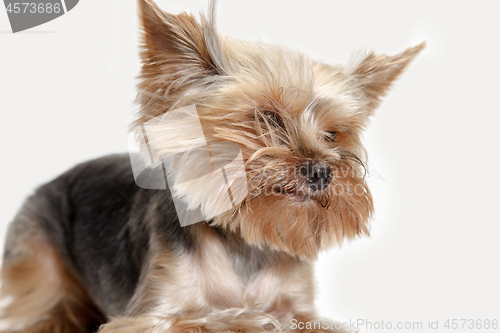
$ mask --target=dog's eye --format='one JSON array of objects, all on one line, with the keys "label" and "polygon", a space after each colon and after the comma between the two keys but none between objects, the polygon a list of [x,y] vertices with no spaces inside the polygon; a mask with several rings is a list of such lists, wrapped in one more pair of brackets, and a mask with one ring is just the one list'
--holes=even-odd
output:
[{"label": "dog's eye", "polygon": [[277,127],[284,128],[284,124],[282,119],[280,115],[275,112],[268,110],[267,110],[263,112],[263,113],[266,118],[267,122],[271,125]]},{"label": "dog's eye", "polygon": [[331,132],[326,132],[328,133],[326,137],[326,140],[329,142],[334,142],[337,134],[337,131],[329,131]]}]

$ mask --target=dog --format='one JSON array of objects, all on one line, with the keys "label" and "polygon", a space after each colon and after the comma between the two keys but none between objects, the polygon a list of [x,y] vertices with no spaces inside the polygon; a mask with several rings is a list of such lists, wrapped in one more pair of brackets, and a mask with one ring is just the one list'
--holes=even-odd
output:
[{"label": "dog", "polygon": [[[130,129],[141,142],[143,161],[153,149],[156,157],[148,162],[148,168],[162,170],[178,183],[164,188],[140,188],[128,155],[112,155],[81,164],[40,188],[26,201],[9,227],[1,274],[1,294],[7,302],[1,316],[6,332],[57,333],[98,332],[102,333],[267,332],[342,332],[342,327],[291,327],[290,322],[314,322],[320,320],[314,312],[313,263],[320,251],[352,238],[368,234],[373,202],[365,177],[366,156],[361,140],[361,133],[391,85],[426,44],[420,44],[393,56],[364,53],[345,64],[333,66],[313,60],[298,52],[283,47],[228,38],[218,33],[215,24],[215,3],[211,2],[208,14],[199,21],[189,14],[172,15],[163,11],[151,0],[138,0],[142,36],[141,55],[142,64],[138,86],[138,114]],[[175,147],[181,148],[192,143],[197,123],[202,128],[204,151],[213,159],[209,176],[196,174],[197,159],[186,167],[186,158],[163,163]],[[223,173],[225,181],[207,181],[215,173],[214,156],[227,150],[241,156],[241,163]],[[178,205],[181,201],[189,209],[199,208],[203,221],[181,226]],[[164,117],[191,106],[195,108],[194,123],[163,121]],[[201,179],[182,183],[178,179],[195,176]],[[222,201],[230,195],[231,205],[222,209]],[[242,168],[244,177],[230,177]]]}]

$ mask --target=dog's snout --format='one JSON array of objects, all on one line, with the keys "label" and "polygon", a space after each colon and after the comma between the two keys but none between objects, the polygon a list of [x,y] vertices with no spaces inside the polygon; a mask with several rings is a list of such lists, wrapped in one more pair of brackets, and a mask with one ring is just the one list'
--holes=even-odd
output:
[{"label": "dog's snout", "polygon": [[332,179],[333,174],[332,173],[332,169],[327,165],[322,164],[315,162],[308,162],[308,163],[300,167],[301,174],[307,178],[309,187],[315,190],[324,190],[328,186]]}]

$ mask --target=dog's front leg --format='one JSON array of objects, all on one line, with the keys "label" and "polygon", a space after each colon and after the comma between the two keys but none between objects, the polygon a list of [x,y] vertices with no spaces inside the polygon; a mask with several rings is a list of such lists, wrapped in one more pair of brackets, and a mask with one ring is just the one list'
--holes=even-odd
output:
[{"label": "dog's front leg", "polygon": [[323,319],[316,315],[314,307],[314,293],[313,266],[312,262],[288,259],[283,256],[276,258],[280,265],[273,265],[264,270],[251,282],[246,294],[247,301],[255,304],[280,320],[283,330],[290,333],[344,333],[351,332],[345,327],[334,321]]},{"label": "dog's front leg", "polygon": [[282,329],[281,323],[274,317],[266,313],[250,311],[246,309],[235,309],[237,308],[211,312],[207,314],[199,313],[188,315],[182,315],[160,316],[156,314],[146,314],[135,317],[124,317],[115,319],[102,326],[98,333],[217,333],[260,333],[269,332],[286,333]]}]

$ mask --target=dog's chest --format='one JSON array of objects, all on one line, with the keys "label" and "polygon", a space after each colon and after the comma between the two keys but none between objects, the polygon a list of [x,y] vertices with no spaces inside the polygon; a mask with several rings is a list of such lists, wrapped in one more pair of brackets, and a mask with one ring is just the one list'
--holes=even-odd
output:
[{"label": "dog's chest", "polygon": [[227,308],[255,308],[264,311],[272,307],[276,300],[283,291],[283,284],[292,274],[287,274],[286,268],[290,266],[286,261],[290,261],[289,257],[282,258],[274,253],[247,246],[235,248],[227,245],[219,237],[205,239],[196,253],[191,254],[192,258],[188,259],[192,262],[191,273],[200,287],[198,296],[210,307]]},{"label": "dog's chest", "polygon": [[[252,309],[262,312],[277,312],[276,306],[282,307],[290,293],[302,294],[304,290],[304,284],[310,275],[309,268],[306,264],[283,253],[262,250],[239,243],[232,242],[226,238],[208,231],[198,240],[195,248],[182,254],[174,259],[170,257],[164,278],[159,279],[157,287],[161,301],[155,309],[162,313],[171,313],[201,311],[208,309]],[[297,296],[303,304],[308,304],[307,300]]]}]

